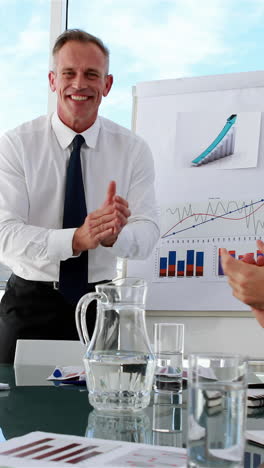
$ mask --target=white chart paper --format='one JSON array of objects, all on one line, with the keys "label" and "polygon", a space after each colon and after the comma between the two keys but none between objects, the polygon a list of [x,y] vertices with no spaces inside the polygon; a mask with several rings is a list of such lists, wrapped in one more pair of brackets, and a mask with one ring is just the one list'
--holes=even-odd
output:
[{"label": "white chart paper", "polygon": [[29,468],[36,467],[55,468],[75,466],[78,467],[93,467],[100,468],[104,467],[121,468],[136,466],[138,468],[186,468],[186,450],[171,447],[151,446],[144,444],[114,441],[110,441],[101,439],[89,439],[82,437],[42,432],[31,432],[24,436],[11,439],[8,441],[0,444],[0,465],[10,468],[24,467]]},{"label": "white chart paper", "polygon": [[[264,108],[264,73],[246,73],[140,83],[135,90],[136,102],[135,131],[147,141],[153,153],[156,176],[156,194],[161,216],[161,236],[152,254],[147,261],[128,261],[127,275],[144,277],[148,283],[147,310],[250,310],[233,296],[231,289],[219,267],[219,248],[226,247],[236,258],[251,251],[257,257],[256,240],[263,239],[264,231],[264,156],[264,131],[262,115]],[[237,115],[234,151],[226,157],[196,167],[192,167],[192,160],[207,148],[219,133],[231,115]]]}]

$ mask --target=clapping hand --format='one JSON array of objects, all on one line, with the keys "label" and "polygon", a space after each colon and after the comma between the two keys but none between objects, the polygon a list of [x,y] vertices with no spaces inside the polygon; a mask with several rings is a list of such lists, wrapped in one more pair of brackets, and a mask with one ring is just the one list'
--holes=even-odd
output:
[{"label": "clapping hand", "polygon": [[[233,295],[238,299],[251,307],[252,311],[260,324],[264,327],[264,268],[261,267],[264,265],[264,256],[260,256],[255,260],[251,254],[244,255],[242,260],[237,260],[230,256],[226,249],[221,249],[221,261],[224,272],[228,278],[228,282],[233,291]],[[264,254],[264,243],[258,239],[257,244],[258,249]]]},{"label": "clapping hand", "polygon": [[104,246],[109,247],[113,245],[122,229],[127,223],[128,218],[131,213],[128,206],[128,202],[124,199],[116,194],[116,183],[111,181],[108,187],[105,201],[100,208],[88,214],[82,226],[75,230],[72,243],[74,255],[77,255],[83,251],[96,248],[100,244]]},{"label": "clapping hand", "polygon": [[119,234],[123,228],[127,223],[129,217],[131,213],[128,206],[128,202],[124,199],[116,194],[116,183],[113,181],[111,181],[108,187],[107,196],[102,208],[112,207],[114,215],[114,225],[112,229],[112,233],[101,241],[102,246],[112,246],[116,240]]}]

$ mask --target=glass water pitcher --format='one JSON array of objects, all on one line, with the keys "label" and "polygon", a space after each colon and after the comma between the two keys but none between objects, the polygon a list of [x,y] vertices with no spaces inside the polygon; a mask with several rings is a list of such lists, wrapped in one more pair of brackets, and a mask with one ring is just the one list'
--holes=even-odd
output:
[{"label": "glass water pitcher", "polygon": [[[155,358],[150,345],[145,322],[145,301],[147,289],[146,283],[143,279],[133,278],[123,278],[107,283],[96,285],[96,292],[86,294],[79,302],[76,309],[76,324],[81,342],[87,345],[87,350],[84,357],[84,361],[90,404],[98,410],[115,411],[138,411],[148,406],[150,399],[156,363]],[[86,323],[86,317],[89,321],[89,305],[92,300],[97,300],[97,317],[93,337],[89,339]]]}]

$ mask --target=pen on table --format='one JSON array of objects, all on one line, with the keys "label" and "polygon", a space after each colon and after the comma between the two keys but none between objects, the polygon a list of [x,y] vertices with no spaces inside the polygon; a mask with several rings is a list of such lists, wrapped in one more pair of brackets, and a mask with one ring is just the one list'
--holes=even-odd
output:
[{"label": "pen on table", "polygon": [[6,390],[10,389],[10,387],[8,383],[0,383],[0,390]]}]

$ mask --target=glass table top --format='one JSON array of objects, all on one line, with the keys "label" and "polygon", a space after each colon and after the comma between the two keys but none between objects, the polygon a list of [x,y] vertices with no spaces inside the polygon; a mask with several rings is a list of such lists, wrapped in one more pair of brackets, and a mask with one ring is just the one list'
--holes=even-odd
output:
[{"label": "glass table top", "polygon": [[[101,412],[96,412],[89,403],[86,386],[62,385],[57,385],[45,379],[53,372],[54,367],[46,366],[21,366],[15,369],[8,365],[0,365],[0,383],[9,383],[10,390],[0,390],[0,426],[3,436],[3,440],[26,434],[33,431],[42,431],[83,436],[91,438],[97,437],[103,439],[145,443],[153,445],[163,445],[186,448],[187,410],[187,392],[185,388],[180,394],[171,394],[153,393],[150,404],[144,411],[132,414],[108,414]],[[264,460],[264,448],[251,444],[246,444],[245,468],[257,468]],[[264,408],[259,408],[248,413],[247,422],[247,429],[255,430],[264,428]]]}]

